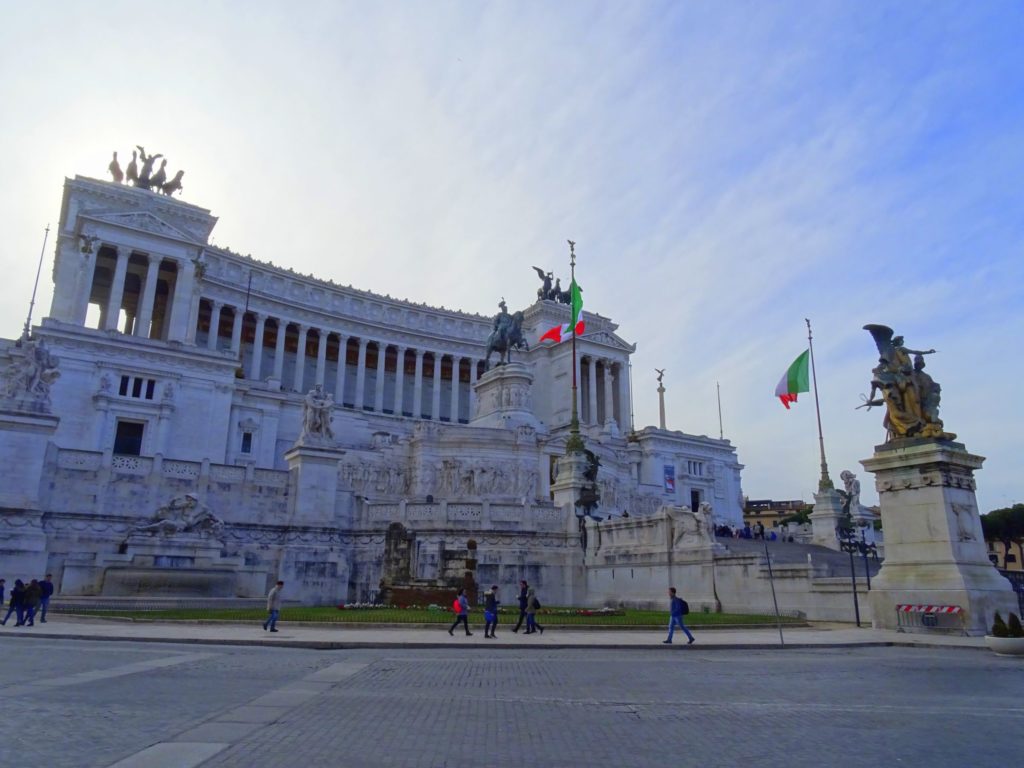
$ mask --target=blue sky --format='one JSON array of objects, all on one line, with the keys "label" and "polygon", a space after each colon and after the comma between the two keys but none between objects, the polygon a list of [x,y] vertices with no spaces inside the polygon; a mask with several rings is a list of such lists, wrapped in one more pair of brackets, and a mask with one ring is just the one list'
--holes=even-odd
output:
[{"label": "blue sky", "polygon": [[[0,206],[5,215],[0,334],[16,336],[23,321],[44,225],[56,222],[64,176],[104,174],[110,151],[141,143],[186,171],[184,198],[220,215],[214,242],[300,271],[431,304],[490,314],[503,294],[511,307],[525,307],[536,294],[534,263],[567,275],[565,239],[576,239],[587,309],[616,319],[624,337],[639,344],[633,360],[636,422],[657,423],[655,368],[665,368],[669,427],[716,436],[715,381],[721,382],[725,430],[746,466],[743,490],[752,497],[809,498],[817,477],[817,443],[810,400],[787,412],[772,397],[775,382],[806,343],[805,316],[814,323],[823,423],[831,470],[854,469],[872,501],[871,481],[858,465],[883,438],[880,411],[855,411],[876,356],[864,323],[891,324],[915,348],[937,348],[928,370],[943,387],[943,418],[973,452],[989,457],[978,477],[981,510],[1021,501],[1021,337],[1024,333],[1024,200],[1018,191],[1024,170],[1024,10],[1018,2],[701,3],[340,3],[182,2],[142,11],[137,3],[10,5],[0,36]],[[37,318],[49,307],[49,246]]]}]

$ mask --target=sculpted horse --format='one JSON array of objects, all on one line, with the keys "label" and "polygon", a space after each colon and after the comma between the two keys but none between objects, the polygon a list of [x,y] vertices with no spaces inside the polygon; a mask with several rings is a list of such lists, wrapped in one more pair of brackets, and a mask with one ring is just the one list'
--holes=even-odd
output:
[{"label": "sculpted horse", "polygon": [[528,351],[529,347],[522,333],[523,311],[518,311],[512,314],[499,315],[495,320],[495,326],[488,338],[485,360],[485,370],[490,368],[489,358],[494,351],[499,353],[498,366],[510,362],[510,354],[513,349]]}]

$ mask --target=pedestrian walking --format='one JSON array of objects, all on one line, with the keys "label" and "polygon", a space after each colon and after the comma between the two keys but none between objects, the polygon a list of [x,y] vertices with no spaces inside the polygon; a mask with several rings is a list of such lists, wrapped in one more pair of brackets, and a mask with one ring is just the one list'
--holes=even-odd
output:
[{"label": "pedestrian walking", "polygon": [[2,607],[4,601],[5,591],[5,580],[0,577],[0,607]]},{"label": "pedestrian walking", "polygon": [[285,582],[278,580],[276,584],[270,591],[267,597],[267,606],[268,616],[266,620],[263,624],[263,629],[272,632],[277,632],[276,625],[280,613],[281,603],[281,593]]},{"label": "pedestrian walking", "polygon": [[40,610],[40,623],[46,623],[47,619],[47,612],[50,599],[54,592],[54,586],[52,582],[52,574],[46,574],[44,580],[40,582],[41,591]]},{"label": "pedestrian walking", "polygon": [[24,601],[25,609],[25,618],[24,622],[26,626],[34,626],[34,618],[41,602],[42,589],[38,580],[32,579],[30,583],[25,589]]},{"label": "pedestrian walking", "polygon": [[693,644],[695,640],[692,634],[685,625],[683,616],[689,612],[689,607],[685,600],[677,596],[677,589],[673,587],[669,589],[670,605],[670,616],[668,633],[668,637],[662,644],[671,644],[676,625],[685,633],[688,638],[688,644]]},{"label": "pedestrian walking", "polygon": [[24,623],[24,598],[25,588],[24,584],[20,579],[16,579],[15,583],[10,593],[8,610],[6,616],[0,624],[5,625],[13,612],[16,616],[16,626],[22,626]]},{"label": "pedestrian walking", "polygon": [[526,620],[527,628],[525,634],[531,634],[537,632],[543,633],[545,628],[536,621],[536,615],[541,605],[535,594],[535,590],[530,586],[527,591],[526,606]]},{"label": "pedestrian walking", "polygon": [[518,598],[519,610],[519,615],[517,623],[512,631],[517,633],[522,626],[526,617],[526,613],[528,589],[528,584],[526,580],[520,580],[520,590]]},{"label": "pedestrian walking", "polygon": [[495,632],[498,622],[498,607],[501,603],[498,599],[498,585],[492,585],[491,589],[485,593],[485,638],[495,639]]},{"label": "pedestrian walking", "polygon": [[468,617],[470,608],[464,589],[459,589],[457,596],[453,603],[453,609],[456,613],[456,617],[454,622],[447,632],[453,636],[453,631],[460,623],[464,626],[466,635],[470,637],[473,633],[470,630],[468,624]]}]

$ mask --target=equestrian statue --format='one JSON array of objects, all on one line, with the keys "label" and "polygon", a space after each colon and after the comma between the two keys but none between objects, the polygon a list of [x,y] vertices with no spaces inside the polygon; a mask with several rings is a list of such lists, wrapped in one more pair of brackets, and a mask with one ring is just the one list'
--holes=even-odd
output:
[{"label": "equestrian statue", "polygon": [[518,311],[510,315],[503,297],[499,304],[500,311],[494,318],[492,333],[488,336],[485,360],[485,370],[490,368],[489,358],[493,352],[499,352],[499,360],[497,365],[503,365],[511,361],[510,354],[513,349],[528,351],[529,347],[522,333],[523,311]]}]

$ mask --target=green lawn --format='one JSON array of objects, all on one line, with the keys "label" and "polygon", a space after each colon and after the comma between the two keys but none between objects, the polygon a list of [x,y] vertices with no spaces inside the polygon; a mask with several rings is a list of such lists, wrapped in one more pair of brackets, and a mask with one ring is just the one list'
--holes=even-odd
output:
[{"label": "green lawn", "polygon": [[[450,611],[417,608],[339,609],[332,607],[286,607],[281,610],[280,621],[287,621],[333,624],[361,623],[374,624],[447,624],[454,619]],[[73,612],[84,615],[156,620],[251,622],[264,620],[267,612],[257,609],[178,609],[141,611],[137,610],[83,610],[77,607]],[[642,626],[661,627],[667,624],[667,612],[657,611],[628,610],[618,614],[604,614],[582,615],[578,613],[569,613],[570,609],[541,609],[539,620],[542,624],[560,626]],[[773,615],[762,615],[694,612],[686,616],[686,623],[691,626],[775,624],[776,620]],[[506,623],[518,619],[518,611],[504,609],[500,614],[500,623]],[[478,610],[470,614],[470,624],[483,624],[483,612]],[[788,624],[802,624],[804,620],[783,616],[782,621]]]}]

